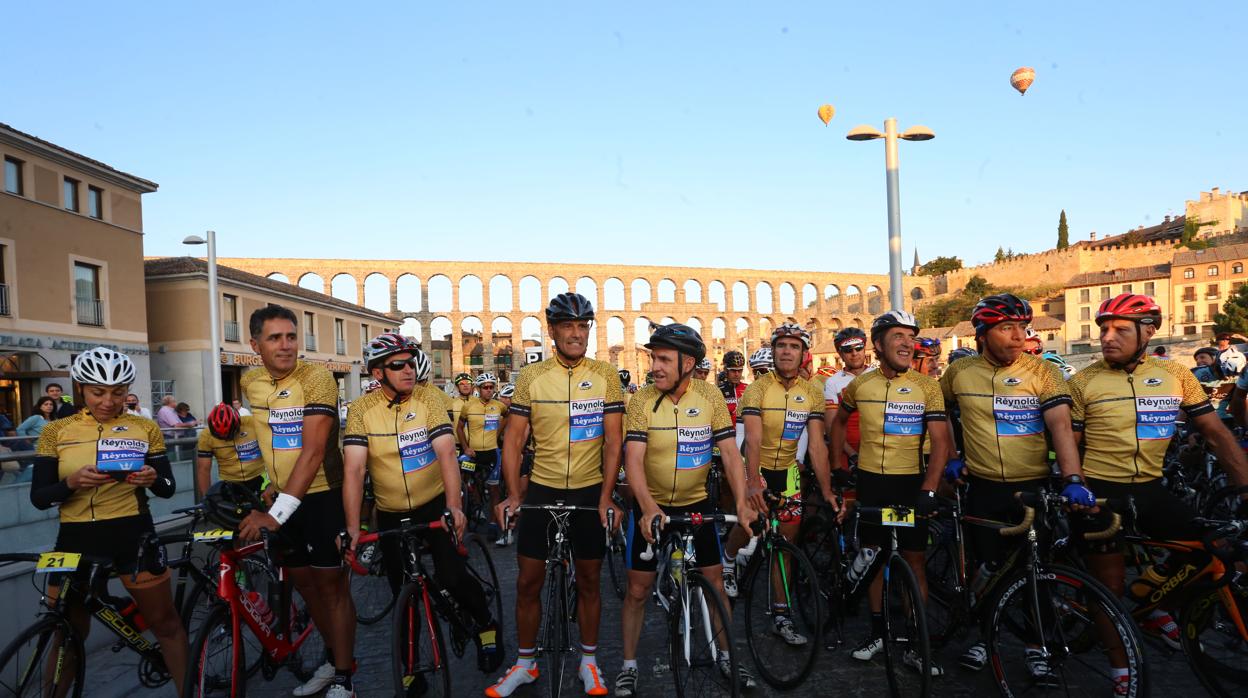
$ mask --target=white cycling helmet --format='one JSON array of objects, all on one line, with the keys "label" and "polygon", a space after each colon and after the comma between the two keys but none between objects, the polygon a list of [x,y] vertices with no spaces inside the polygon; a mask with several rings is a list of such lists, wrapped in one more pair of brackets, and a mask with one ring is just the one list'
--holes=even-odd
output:
[{"label": "white cycling helmet", "polygon": [[873,319],[870,331],[873,342],[879,335],[894,327],[903,327],[911,329],[917,334],[920,330],[919,322],[912,314],[901,310],[891,310]]},{"label": "white cycling helmet", "polygon": [[501,388],[499,392],[499,397],[506,398],[510,398],[514,395],[515,389],[515,385],[511,383],[507,383]]},{"label": "white cycling helmet", "polygon": [[494,374],[488,372],[484,372],[475,379],[474,385],[479,387],[486,384],[497,385],[498,381]]},{"label": "white cycling helmet", "polygon": [[71,371],[71,377],[75,382],[86,385],[113,386],[130,385],[136,380],[136,371],[132,361],[126,354],[104,347],[95,347],[84,352],[75,358]]},{"label": "white cycling helmet", "polygon": [[1220,364],[1224,375],[1229,377],[1238,376],[1248,364],[1248,357],[1245,357],[1244,353],[1233,347],[1222,351],[1219,357]]},{"label": "white cycling helmet", "polygon": [[712,368],[711,360],[705,357],[698,361],[695,367],[697,370],[701,370],[710,371]]},{"label": "white cycling helmet", "polygon": [[428,355],[418,348],[413,351],[413,358],[415,362],[415,380],[419,383],[423,383],[429,380],[431,373],[431,363]]},{"label": "white cycling helmet", "polygon": [[752,353],[748,362],[751,369],[760,368],[772,369],[774,363],[772,349],[769,347],[763,347]]}]

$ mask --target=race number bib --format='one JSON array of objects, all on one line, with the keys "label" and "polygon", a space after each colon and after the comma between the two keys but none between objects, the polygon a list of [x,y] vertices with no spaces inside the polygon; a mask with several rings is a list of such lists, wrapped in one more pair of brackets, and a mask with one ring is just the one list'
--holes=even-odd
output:
[{"label": "race number bib", "polygon": [[884,424],[883,430],[885,435],[900,436],[920,436],[923,428],[922,422],[925,405],[919,402],[904,402],[888,400],[885,405]]},{"label": "race number bib", "polygon": [[146,441],[138,439],[114,438],[110,437],[101,439],[97,444],[96,468],[101,472],[118,473],[136,472],[143,467],[149,446]]},{"label": "race number bib", "polygon": [[603,436],[604,413],[605,400],[600,398],[581,400],[572,400],[569,404],[569,434],[571,442],[580,442],[596,440]]},{"label": "race number bib", "polygon": [[993,409],[997,435],[1002,437],[1025,436],[1040,434],[1044,432],[1044,425],[1040,410],[1039,397],[1031,395],[1022,395],[1014,396],[994,395],[993,400]]},{"label": "race number bib", "polygon": [[35,573],[68,572],[77,569],[81,561],[81,553],[54,552],[41,553],[36,565]]},{"label": "race number bib", "polygon": [[784,441],[795,441],[799,439],[806,427],[809,416],[809,411],[786,410],[781,439]]},{"label": "race number bib", "polygon": [[279,451],[302,450],[302,432],[304,412],[304,408],[300,407],[291,408],[271,409],[269,413],[269,423],[273,436],[273,450]]},{"label": "race number bib", "polygon": [[403,473],[406,474],[422,470],[436,461],[436,456],[427,438],[426,430],[422,427],[399,433],[398,437],[399,449]]},{"label": "race number bib", "polygon": [[712,448],[712,430],[710,425],[690,427],[677,427],[677,470],[691,470],[703,468],[711,462]]},{"label": "race number bib", "polygon": [[1138,440],[1163,440],[1172,438],[1175,433],[1175,426],[1181,402],[1181,396],[1136,396],[1137,436]]},{"label": "race number bib", "polygon": [[884,526],[907,527],[913,527],[915,524],[915,517],[913,509],[906,509],[884,508],[881,512],[881,522]]}]

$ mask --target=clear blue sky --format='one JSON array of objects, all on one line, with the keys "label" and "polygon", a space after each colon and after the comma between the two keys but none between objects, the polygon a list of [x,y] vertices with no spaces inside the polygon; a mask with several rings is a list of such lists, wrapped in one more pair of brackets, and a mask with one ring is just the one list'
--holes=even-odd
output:
[{"label": "clear blue sky", "polygon": [[[410,3],[23,3],[6,7],[2,121],[161,184],[145,201],[148,254],[182,254],[182,236],[215,228],[222,256],[295,256],[676,264],[886,272],[883,144],[845,141],[848,128],[892,116],[936,130],[934,142],[902,144],[902,211],[906,264],[916,245],[923,257],[955,253],[971,264],[988,259],[1000,243],[1025,252],[1052,246],[1059,209],[1066,208],[1074,239],[1155,223],[1209,186],[1248,189],[1242,45],[1248,13],[1243,3],[919,3],[606,3],[582,2]],[[1009,73],[1022,64],[1037,68],[1037,81],[1025,98],[1009,88]],[[825,101],[838,109],[831,127],[823,128],[814,112]],[[845,5],[874,13],[854,17]]]}]

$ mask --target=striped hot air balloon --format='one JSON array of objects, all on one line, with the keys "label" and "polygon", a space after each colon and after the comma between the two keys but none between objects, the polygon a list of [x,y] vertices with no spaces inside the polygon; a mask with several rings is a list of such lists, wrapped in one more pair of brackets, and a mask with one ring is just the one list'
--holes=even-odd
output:
[{"label": "striped hot air balloon", "polygon": [[818,108],[818,116],[826,127],[835,114],[835,110],[833,106],[828,104],[824,104]]},{"label": "striped hot air balloon", "polygon": [[1032,84],[1035,78],[1035,72],[1033,68],[1027,67],[1020,67],[1012,73],[1010,83],[1022,96]]}]

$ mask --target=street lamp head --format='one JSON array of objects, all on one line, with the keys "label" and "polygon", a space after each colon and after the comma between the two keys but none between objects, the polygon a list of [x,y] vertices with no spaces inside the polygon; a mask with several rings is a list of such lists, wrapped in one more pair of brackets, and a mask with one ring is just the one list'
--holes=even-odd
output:
[{"label": "street lamp head", "polygon": [[935,134],[929,127],[918,125],[908,129],[901,134],[900,138],[910,141],[926,141],[935,138]]},{"label": "street lamp head", "polygon": [[186,245],[198,245],[207,244],[207,240],[199,236],[192,235],[186,237],[182,242]]},{"label": "street lamp head", "polygon": [[882,138],[885,135],[873,127],[868,125],[860,125],[852,128],[845,137],[849,140],[858,141],[864,141]]}]

